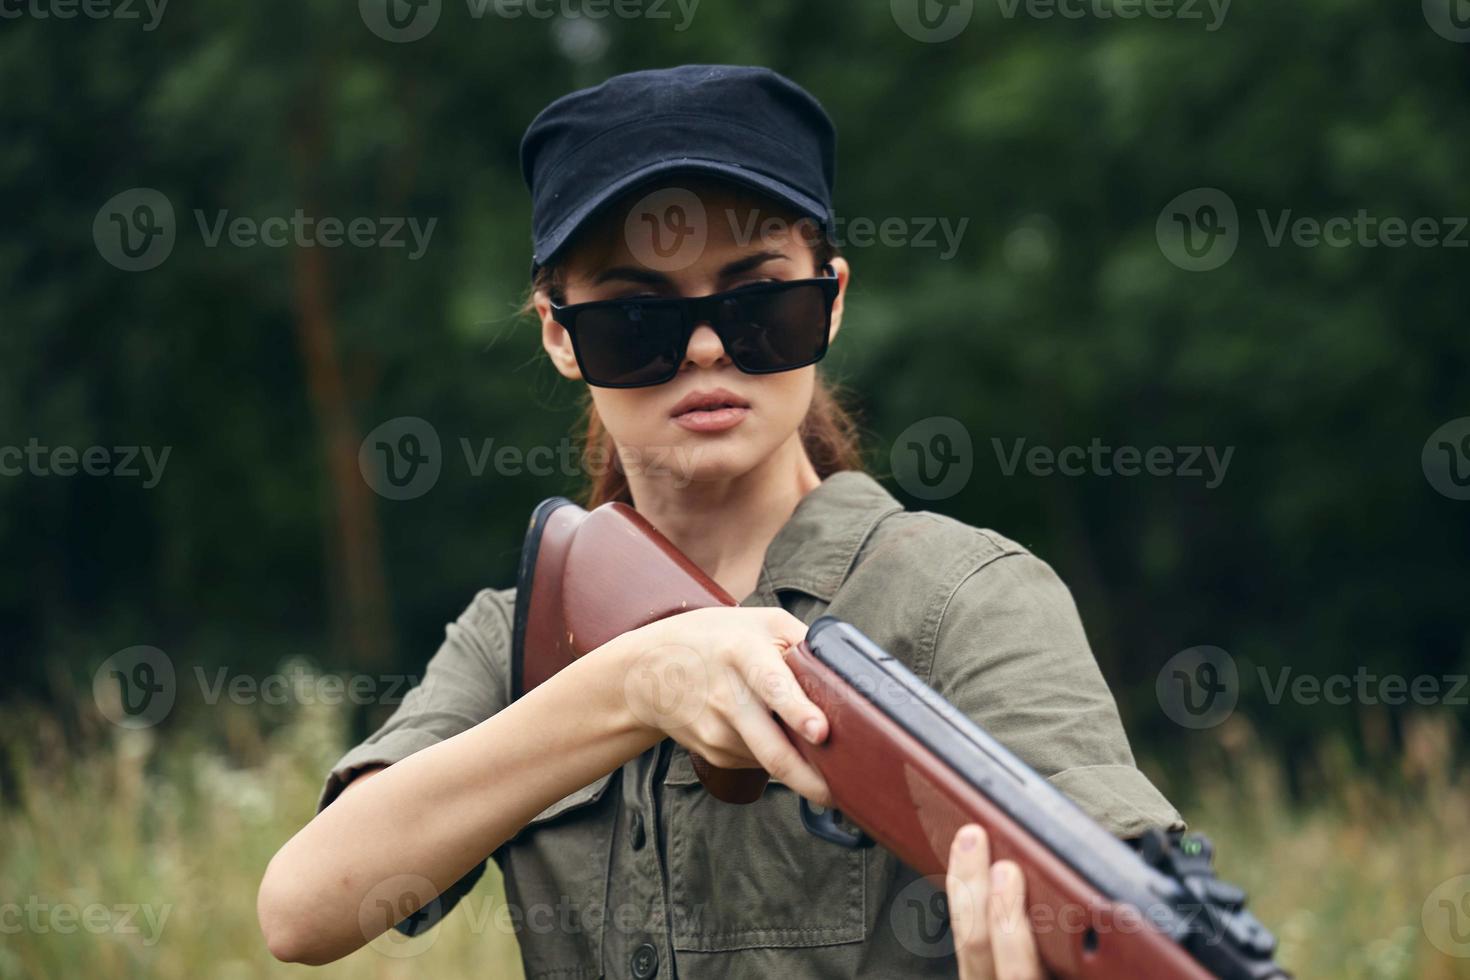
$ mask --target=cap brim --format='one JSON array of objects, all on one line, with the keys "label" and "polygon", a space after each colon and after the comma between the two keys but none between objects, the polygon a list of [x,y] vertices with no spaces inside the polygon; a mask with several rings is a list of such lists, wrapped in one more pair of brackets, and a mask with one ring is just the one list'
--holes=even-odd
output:
[{"label": "cap brim", "polygon": [[631,172],[604,187],[593,197],[576,209],[539,241],[533,243],[532,275],[568,243],[578,229],[599,211],[629,189],[657,177],[678,173],[706,174],[721,177],[765,193],[804,214],[819,219],[825,226],[832,217],[821,202],[786,183],[759,172],[722,162],[687,158],[677,158],[656,163]]}]

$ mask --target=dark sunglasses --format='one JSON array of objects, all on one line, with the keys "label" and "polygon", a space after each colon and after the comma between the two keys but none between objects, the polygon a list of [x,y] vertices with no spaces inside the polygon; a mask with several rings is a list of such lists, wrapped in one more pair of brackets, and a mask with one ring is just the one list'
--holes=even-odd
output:
[{"label": "dark sunglasses", "polygon": [[601,387],[628,388],[662,384],[676,377],[685,357],[688,342],[698,324],[710,323],[736,367],[747,374],[774,373],[796,369],[819,361],[826,353],[833,305],[838,292],[838,280],[830,263],[824,277],[756,284],[701,297],[634,298],[552,306],[553,319],[568,331],[581,373],[588,384]]}]

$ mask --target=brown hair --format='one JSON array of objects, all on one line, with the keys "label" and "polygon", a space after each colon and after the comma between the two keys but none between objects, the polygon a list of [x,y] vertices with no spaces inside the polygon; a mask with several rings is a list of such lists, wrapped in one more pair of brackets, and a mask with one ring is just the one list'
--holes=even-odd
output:
[{"label": "brown hair", "polygon": [[[811,405],[798,430],[804,448],[819,478],[844,470],[865,470],[858,424],[855,413],[843,404],[845,397],[840,388],[826,379],[818,366]],[[584,472],[591,474],[578,500],[587,510],[612,500],[632,504],[628,481],[622,469],[613,439],[602,422],[589,392],[584,394],[580,455]],[[564,302],[565,277],[559,263],[538,267],[530,291],[522,307],[522,313],[534,314],[533,294],[544,289],[557,302]],[[815,266],[819,269],[840,254],[828,235],[820,235],[813,242]]]}]

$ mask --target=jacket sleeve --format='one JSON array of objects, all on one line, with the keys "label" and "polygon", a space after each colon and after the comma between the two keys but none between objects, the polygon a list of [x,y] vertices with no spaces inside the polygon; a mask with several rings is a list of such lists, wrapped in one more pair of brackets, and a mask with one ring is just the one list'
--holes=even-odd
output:
[{"label": "jacket sleeve", "polygon": [[1047,563],[1020,549],[989,557],[958,582],[945,605],[936,634],[931,685],[1118,837],[1135,837],[1151,826],[1184,829],[1180,814],[1136,766],[1115,702],[1092,653],[1071,593]]},{"label": "jacket sleeve", "polygon": [[[347,751],[328,773],[318,803],[318,813],[332,803],[350,781],[365,767],[392,765],[414,753],[471,728],[509,704],[511,610],[514,602],[514,589],[481,591],[456,621],[447,625],[444,642],[428,663],[421,682],[410,690],[387,721],[363,742]],[[415,936],[439,921],[468,893],[486,869],[483,860],[422,911],[395,926],[404,935]]]}]

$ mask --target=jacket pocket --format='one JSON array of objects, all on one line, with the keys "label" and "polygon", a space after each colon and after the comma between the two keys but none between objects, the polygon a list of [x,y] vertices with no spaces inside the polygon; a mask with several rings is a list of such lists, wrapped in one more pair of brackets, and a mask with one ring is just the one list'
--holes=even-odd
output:
[{"label": "jacket pocket", "polygon": [[497,853],[503,874],[509,919],[517,937],[527,979],[555,977],[560,980],[600,977],[603,973],[601,956],[613,818],[607,791],[617,770],[576,791],[542,811]]},{"label": "jacket pocket", "polygon": [[749,805],[724,804],[710,796],[699,783],[686,750],[676,746],[663,784],[664,808],[668,816],[670,890],[673,944],[676,950],[715,952],[766,947],[808,947],[861,942],[865,937],[865,848],[843,848],[811,835],[800,821],[798,793],[773,778],[760,799]]}]

